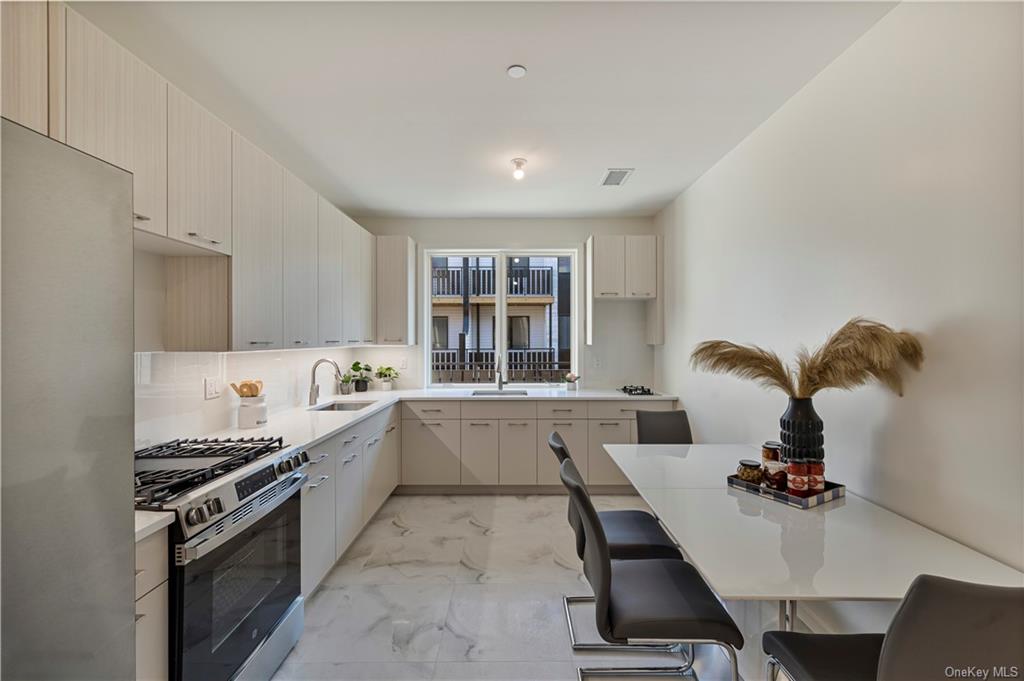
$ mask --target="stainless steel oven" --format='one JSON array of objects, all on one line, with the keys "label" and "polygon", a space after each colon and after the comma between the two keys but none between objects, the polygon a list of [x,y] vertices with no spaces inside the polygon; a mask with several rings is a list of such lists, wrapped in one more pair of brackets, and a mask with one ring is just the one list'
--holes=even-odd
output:
[{"label": "stainless steel oven", "polygon": [[172,555],[171,602],[171,678],[177,681],[221,681],[269,678],[301,634],[303,604],[300,590],[301,520],[300,492],[307,476],[299,471],[279,478],[273,465],[233,483],[239,503],[190,539],[179,533]]}]

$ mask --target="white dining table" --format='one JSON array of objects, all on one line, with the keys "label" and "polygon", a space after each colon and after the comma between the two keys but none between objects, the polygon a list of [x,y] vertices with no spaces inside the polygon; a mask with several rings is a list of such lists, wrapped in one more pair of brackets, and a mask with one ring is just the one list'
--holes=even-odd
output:
[{"label": "white dining table", "polygon": [[806,510],[727,486],[726,477],[735,472],[739,459],[760,459],[760,447],[752,445],[604,445],[605,449],[711,587],[722,599],[740,601],[779,601],[779,628],[788,629],[795,625],[797,603],[807,601],[896,601],[902,599],[913,580],[920,574],[934,574],[960,580],[1004,586],[1024,586],[1022,572],[848,491],[846,497]]}]

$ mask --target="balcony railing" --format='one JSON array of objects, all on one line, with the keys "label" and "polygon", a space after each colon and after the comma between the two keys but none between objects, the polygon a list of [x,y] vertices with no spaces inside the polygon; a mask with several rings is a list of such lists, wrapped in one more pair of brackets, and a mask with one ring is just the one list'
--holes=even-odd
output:
[{"label": "balcony railing", "polygon": [[[553,267],[548,267],[513,268],[507,274],[508,296],[553,296]],[[463,296],[465,272],[461,267],[449,266],[447,267],[433,267],[432,272],[432,297],[454,297]],[[469,296],[495,296],[495,272],[493,268],[468,268]]]},{"label": "balcony railing", "polygon": [[[431,365],[433,383],[495,383],[495,352],[491,350],[468,350],[460,361],[458,350],[432,350]],[[505,377],[508,382],[530,383],[535,382],[559,382],[570,369],[569,359],[560,362],[558,350],[552,348],[537,348],[533,349],[508,349]]]}]

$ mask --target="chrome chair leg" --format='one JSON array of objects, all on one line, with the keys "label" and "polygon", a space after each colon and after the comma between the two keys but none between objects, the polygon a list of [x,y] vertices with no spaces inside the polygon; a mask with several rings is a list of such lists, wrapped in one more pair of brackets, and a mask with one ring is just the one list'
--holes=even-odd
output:
[{"label": "chrome chair leg", "polygon": [[684,657],[684,664],[676,667],[577,667],[577,681],[584,681],[589,677],[605,676],[648,677],[673,677],[692,676],[696,679],[696,674],[692,668],[695,659],[693,648],[694,644],[702,644],[715,645],[724,649],[730,662],[731,676],[732,681],[740,681],[738,669],[738,660],[736,652],[731,645],[718,641],[710,640],[688,641],[683,640],[672,643],[680,648],[687,646],[689,650],[689,655]]},{"label": "chrome chair leg", "polygon": [[[681,651],[679,644],[646,644],[642,645],[614,644],[605,642],[597,643],[586,643],[577,641],[571,615],[571,604],[594,603],[596,599],[592,596],[563,596],[563,602],[565,615],[572,649],[576,651],[604,651],[650,653],[676,653]],[[692,660],[692,646],[690,646],[690,656]]]}]

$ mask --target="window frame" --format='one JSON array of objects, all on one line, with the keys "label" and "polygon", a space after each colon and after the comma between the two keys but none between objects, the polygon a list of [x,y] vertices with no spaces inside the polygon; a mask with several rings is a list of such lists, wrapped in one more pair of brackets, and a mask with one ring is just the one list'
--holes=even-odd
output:
[{"label": "window frame", "polygon": [[[437,248],[423,248],[421,258],[421,288],[423,295],[420,310],[420,318],[424,320],[421,327],[424,338],[432,339],[432,262],[434,257],[463,257],[494,258],[495,268],[495,319],[505,319],[504,328],[508,325],[506,280],[508,275],[508,258],[517,256],[534,257],[568,257],[570,261],[570,327],[572,331],[570,340],[571,372],[579,374],[582,326],[580,322],[583,301],[580,300],[580,248],[495,248],[481,249]],[[432,381],[431,359],[432,343],[423,342],[423,385],[432,389],[461,389],[478,388],[492,383],[448,383]],[[504,334],[493,333],[494,351],[502,357],[503,372],[507,369],[508,340]],[[542,388],[557,384],[543,382],[525,383],[516,382],[516,389]],[[498,328],[495,320],[495,332]]]}]

